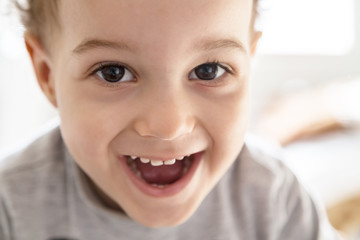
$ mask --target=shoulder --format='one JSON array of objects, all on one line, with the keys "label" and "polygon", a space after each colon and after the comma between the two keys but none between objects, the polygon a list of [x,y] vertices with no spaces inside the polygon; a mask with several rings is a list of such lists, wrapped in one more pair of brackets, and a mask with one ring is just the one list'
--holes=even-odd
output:
[{"label": "shoulder", "polygon": [[[260,226],[263,234],[276,236],[276,239],[299,239],[299,236],[304,237],[300,239],[338,239],[337,235],[328,222],[326,215],[322,206],[304,187],[293,172],[284,163],[281,159],[281,151],[275,148],[275,151],[264,148],[261,144],[248,143],[243,148],[228,177],[227,185],[231,186],[228,181],[236,182],[231,189],[233,195],[236,199],[237,205],[239,202],[242,210],[241,213],[251,219],[256,219],[254,225]],[[243,209],[247,209],[245,215]]]},{"label": "shoulder", "polygon": [[242,189],[246,189],[249,193],[249,196],[263,201],[262,204],[269,204],[273,206],[269,210],[274,209],[277,204],[283,210],[290,211],[300,201],[304,201],[311,204],[311,199],[310,195],[299,181],[296,175],[287,167],[282,158],[281,149],[275,146],[265,145],[261,142],[253,139],[247,142],[243,148],[235,165],[233,174],[239,176],[241,180],[239,183]]},{"label": "shoulder", "polygon": [[252,138],[248,138],[234,166],[235,173],[237,173],[243,177],[245,182],[253,187],[264,188],[268,189],[270,187],[282,188],[296,180],[295,176],[284,163],[282,159],[281,149],[277,146],[268,144],[260,141],[260,140]]},{"label": "shoulder", "polygon": [[1,175],[7,175],[12,174],[18,172],[26,171],[43,164],[49,163],[57,158],[57,156],[63,152],[63,143],[59,128],[56,127],[38,137],[33,141],[10,155],[0,160],[0,171]]},{"label": "shoulder", "polygon": [[48,183],[47,181],[53,176],[55,179],[57,174],[62,168],[65,148],[62,139],[59,128],[55,127],[26,146],[0,161],[0,185],[2,194],[16,191],[29,192],[33,191],[36,185]]},{"label": "shoulder", "polygon": [[[39,234],[44,232],[45,226],[57,226],[53,224],[58,222],[66,216],[66,203],[68,190],[67,165],[66,157],[68,153],[61,136],[60,129],[57,127],[42,135],[22,149],[2,160],[0,170],[0,238],[5,234],[13,236],[20,239],[27,234]],[[51,219],[48,218],[51,214]],[[58,226],[63,227],[63,225]]]}]

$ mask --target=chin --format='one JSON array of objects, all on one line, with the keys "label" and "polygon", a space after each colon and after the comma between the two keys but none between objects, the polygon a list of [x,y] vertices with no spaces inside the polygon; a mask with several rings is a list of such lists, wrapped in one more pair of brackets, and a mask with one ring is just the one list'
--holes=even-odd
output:
[{"label": "chin", "polygon": [[[160,200],[151,204],[144,209],[140,207],[135,207],[136,210],[133,212],[128,212],[129,217],[140,224],[150,228],[158,228],[175,227],[180,225],[184,223],[191,218],[191,217],[196,211],[204,198],[198,198],[196,199],[189,199],[188,203],[183,202],[170,206],[165,207],[164,201]],[[170,199],[167,200],[170,201]]]}]

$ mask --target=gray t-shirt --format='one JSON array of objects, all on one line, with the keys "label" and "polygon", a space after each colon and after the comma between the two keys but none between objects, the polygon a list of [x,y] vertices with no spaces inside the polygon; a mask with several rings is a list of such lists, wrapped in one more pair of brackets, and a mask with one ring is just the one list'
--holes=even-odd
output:
[{"label": "gray t-shirt", "polygon": [[84,173],[80,170],[67,150],[61,137],[60,130],[56,128],[35,141],[25,149],[1,162],[0,181],[0,240],[7,240],[101,240],[138,239],[157,240],[161,239],[172,240],[201,240],[205,239],[224,240],[326,240],[339,239],[329,224],[323,209],[316,204],[290,171],[279,161],[256,151],[251,151],[245,146],[238,158],[231,168],[205,199],[193,216],[180,226],[154,229],[143,226],[135,222],[123,213],[111,210],[101,205],[88,186]]}]

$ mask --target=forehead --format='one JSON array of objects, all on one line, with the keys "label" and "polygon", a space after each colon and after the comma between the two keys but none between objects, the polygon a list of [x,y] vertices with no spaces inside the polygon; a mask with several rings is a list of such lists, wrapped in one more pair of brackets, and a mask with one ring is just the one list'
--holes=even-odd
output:
[{"label": "forehead", "polygon": [[252,11],[252,0],[139,0],[63,0],[60,5],[60,21],[63,35],[69,42],[78,43],[85,39],[98,38],[110,40],[115,40],[130,41],[141,48],[164,48],[168,44],[172,47],[187,44],[187,42],[195,42],[202,38],[230,37],[239,39],[245,46],[250,38],[248,37]]}]

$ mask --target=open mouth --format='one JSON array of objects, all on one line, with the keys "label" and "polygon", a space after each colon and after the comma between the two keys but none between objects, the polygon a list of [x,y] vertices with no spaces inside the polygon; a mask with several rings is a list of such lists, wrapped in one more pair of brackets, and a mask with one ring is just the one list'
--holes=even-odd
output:
[{"label": "open mouth", "polygon": [[134,156],[126,156],[126,162],[129,169],[133,172],[135,176],[140,179],[146,183],[158,188],[164,188],[178,181],[187,174],[194,162],[195,154],[192,154],[187,156],[182,156],[175,159],[166,160],[166,161],[150,159],[142,157]]}]

